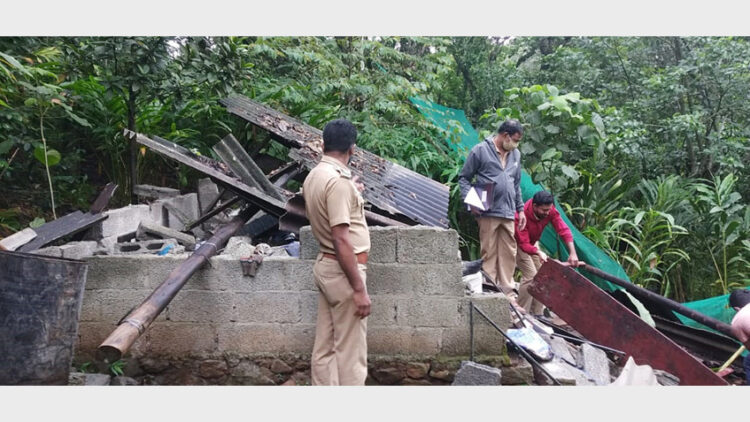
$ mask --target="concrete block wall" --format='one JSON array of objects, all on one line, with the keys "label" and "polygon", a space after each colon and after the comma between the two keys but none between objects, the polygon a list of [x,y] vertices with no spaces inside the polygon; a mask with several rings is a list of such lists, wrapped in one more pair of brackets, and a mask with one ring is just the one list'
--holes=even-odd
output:
[{"label": "concrete block wall", "polygon": [[[192,277],[152,325],[136,342],[130,352],[133,357],[149,355],[214,355],[224,353],[247,355],[263,353],[310,353],[313,345],[318,296],[312,272],[318,245],[311,249],[309,226],[301,234],[301,259],[290,257],[267,257],[260,266],[255,277],[243,276],[239,259],[230,255],[217,255]],[[470,351],[469,313],[472,301],[505,330],[510,324],[509,306],[504,296],[487,294],[468,296],[461,281],[461,265],[458,254],[458,238],[455,231],[423,227],[407,228],[372,228],[372,249],[368,266],[367,284],[373,305],[368,322],[368,346],[370,355],[459,356],[467,356]],[[89,268],[79,328],[79,352],[92,354],[130,309],[139,305],[187,256],[126,255],[122,256],[94,256],[88,259]],[[504,349],[503,337],[475,313],[475,353],[498,356]]]}]

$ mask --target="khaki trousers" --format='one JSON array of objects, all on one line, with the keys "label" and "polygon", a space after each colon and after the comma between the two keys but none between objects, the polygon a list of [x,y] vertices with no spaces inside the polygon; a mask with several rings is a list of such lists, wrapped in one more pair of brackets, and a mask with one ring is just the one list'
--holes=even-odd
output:
[{"label": "khaki trousers", "polygon": [[[323,257],[320,253],[313,268],[315,282],[319,290],[316,330],[311,362],[311,380],[313,385],[364,385],[367,374],[367,345],[366,341],[367,319],[355,315],[356,307],[353,301],[353,290],[337,260]],[[358,269],[364,283],[366,280],[366,265],[358,264]]]},{"label": "khaki trousers", "polygon": [[505,294],[510,293],[513,288],[513,276],[515,271],[516,261],[516,241],[514,235],[514,220],[496,217],[480,217],[478,221],[481,257],[483,261],[482,268],[486,273],[498,281],[500,287]]},{"label": "khaki trousers", "polygon": [[518,305],[522,307],[527,311],[534,315],[541,315],[544,309],[544,305],[533,297],[528,290],[530,285],[542,264],[537,255],[529,255],[519,248],[517,252],[516,264],[522,273],[521,283],[519,289]]}]

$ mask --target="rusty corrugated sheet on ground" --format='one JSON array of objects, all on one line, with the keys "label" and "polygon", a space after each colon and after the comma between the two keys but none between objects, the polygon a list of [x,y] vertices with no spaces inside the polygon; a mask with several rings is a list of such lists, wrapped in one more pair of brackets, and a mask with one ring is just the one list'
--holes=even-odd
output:
[{"label": "rusty corrugated sheet on ground", "polygon": [[698,360],[640,318],[576,271],[553,260],[550,260],[543,264],[534,279],[529,290],[532,296],[547,306],[567,323],[586,338],[597,343],[626,352],[640,365],[647,364],[654,368],[666,371],[680,378],[680,385],[727,385],[726,381],[719,377]]},{"label": "rusty corrugated sheet on ground", "polygon": [[[449,192],[447,186],[380,157],[358,147],[351,163],[352,172],[361,178],[366,187],[363,197],[381,212],[390,213],[393,219],[399,213],[417,224],[447,228],[449,223],[447,217],[449,198]],[[293,159],[301,161],[307,169],[312,169],[319,161],[322,150],[322,131],[255,101],[242,96],[233,96],[219,101],[228,111],[269,132],[273,138],[286,145],[295,149],[288,155]]]}]

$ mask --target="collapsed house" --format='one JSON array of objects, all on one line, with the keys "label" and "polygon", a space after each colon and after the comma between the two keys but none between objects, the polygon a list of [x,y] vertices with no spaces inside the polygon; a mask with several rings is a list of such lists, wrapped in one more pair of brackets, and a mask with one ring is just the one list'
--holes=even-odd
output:
[{"label": "collapsed house", "polygon": [[[242,96],[222,100],[228,111],[269,132],[272,138],[290,147],[290,162],[266,175],[230,134],[213,148],[221,162],[201,156],[165,139],[126,131],[126,137],[166,157],[205,174],[197,192],[184,194],[173,189],[139,184],[134,191],[146,203],[103,211],[116,186],[108,185],[86,214],[79,210],[34,230],[21,232],[2,241],[6,249],[33,253],[39,265],[59,265],[59,258],[85,261],[89,271],[78,295],[67,295],[66,318],[75,318],[77,330],[63,329],[79,363],[101,361],[111,364],[126,357],[130,374],[142,384],[309,384],[309,356],[314,336],[316,295],[311,271],[318,246],[307,227],[301,196],[283,189],[285,183],[315,166],[322,152],[321,131]],[[460,262],[457,233],[447,228],[448,187],[358,148],[351,166],[367,187],[363,195],[370,205],[366,213],[373,241],[368,271],[368,289],[375,304],[369,323],[370,384],[432,385],[436,384],[483,385],[551,384],[570,385],[608,385],[614,383],[723,385],[727,383],[653,327],[637,324],[638,316],[599,297],[602,307],[613,310],[606,319],[578,318],[576,312],[568,313],[570,298],[558,299],[552,293],[571,289],[543,290],[558,281],[581,277],[574,270],[546,264],[540,272],[538,298],[564,319],[558,322],[531,317],[516,309],[503,294],[477,285],[475,273]],[[622,337],[648,335],[657,352],[668,349],[681,365],[654,358],[645,351],[586,328],[609,321],[628,322],[608,330]],[[22,302],[6,295],[6,313],[23,312]],[[0,368],[17,367],[10,341]],[[43,374],[14,374],[16,381],[43,383]],[[24,277],[23,266],[0,287],[0,292],[11,291],[11,283]],[[1,259],[24,261],[30,257],[3,251]],[[575,293],[591,294],[591,288],[581,287]],[[61,245],[46,246],[70,238],[74,240]],[[57,359],[70,362],[72,352]],[[63,383],[58,370],[53,383]]]}]

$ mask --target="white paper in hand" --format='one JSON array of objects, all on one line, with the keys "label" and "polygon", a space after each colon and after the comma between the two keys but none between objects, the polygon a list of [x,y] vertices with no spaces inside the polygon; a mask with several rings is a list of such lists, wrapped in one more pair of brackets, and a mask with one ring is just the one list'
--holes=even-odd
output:
[{"label": "white paper in hand", "polygon": [[464,198],[464,203],[470,205],[483,211],[485,211],[485,208],[479,196],[474,187],[471,187],[468,192],[465,199]]}]

